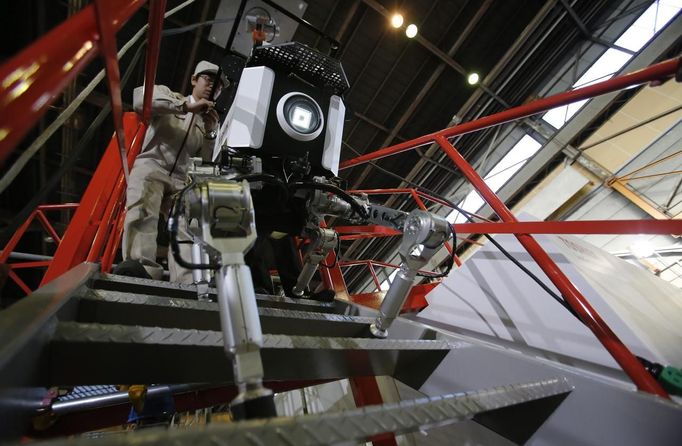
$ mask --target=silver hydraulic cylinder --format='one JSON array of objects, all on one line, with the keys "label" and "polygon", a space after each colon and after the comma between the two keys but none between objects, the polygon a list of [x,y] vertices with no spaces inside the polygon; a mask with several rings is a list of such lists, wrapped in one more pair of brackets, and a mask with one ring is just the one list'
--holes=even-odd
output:
[{"label": "silver hydraulic cylinder", "polygon": [[295,296],[302,296],[305,290],[321,262],[333,248],[337,246],[338,240],[338,234],[332,229],[318,227],[313,229],[306,230],[311,238],[309,247],[304,256],[304,264],[302,270],[297,279],[297,284],[293,287],[292,292]]},{"label": "silver hydraulic cylinder", "polygon": [[229,355],[234,358],[234,366],[235,382],[239,384],[258,383],[262,382],[263,370],[259,352],[263,344],[262,332],[250,270],[247,265],[241,264],[223,265],[216,275],[216,283],[218,291],[218,301],[220,309],[221,326],[224,340],[224,348]]},{"label": "silver hydraulic cylinder", "polygon": [[[197,296],[198,300],[203,301],[210,300],[209,295],[209,286],[212,276],[212,271],[208,269],[193,269],[192,272],[193,282],[197,289]],[[199,264],[205,264],[210,262],[210,258],[200,243],[194,242],[192,245],[191,253],[192,263]]]},{"label": "silver hydraulic cylinder", "polygon": [[[263,344],[263,336],[250,269],[245,264],[244,255],[254,244],[256,237],[254,210],[248,183],[217,179],[203,180],[188,191],[185,200],[186,217],[189,222],[198,221],[193,234],[201,249],[193,251],[194,256],[210,259],[221,266],[215,273],[221,324],[225,351],[233,361],[234,380],[241,392],[231,404],[235,418],[248,418],[276,415],[271,390],[263,387],[262,381],[264,374],[260,351]],[[202,280],[207,277],[202,274],[195,277]]]},{"label": "silver hydraulic cylinder", "polygon": [[426,265],[433,256],[451,236],[452,232],[448,222],[444,218],[426,211],[416,210],[410,213],[405,220],[403,230],[403,237],[399,250],[401,261],[400,268],[389,288],[380,307],[377,319],[370,326],[370,331],[375,337],[384,338],[388,336],[388,329],[399,314],[412,287],[415,278],[419,270]]}]

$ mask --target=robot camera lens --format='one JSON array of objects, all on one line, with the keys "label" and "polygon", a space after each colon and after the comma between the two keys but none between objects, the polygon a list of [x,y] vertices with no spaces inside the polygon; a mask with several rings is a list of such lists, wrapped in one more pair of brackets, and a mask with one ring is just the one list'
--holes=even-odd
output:
[{"label": "robot camera lens", "polygon": [[282,129],[287,135],[296,140],[303,141],[311,141],[318,137],[322,132],[324,125],[324,118],[322,110],[316,101],[311,97],[306,94],[299,92],[290,92],[283,96],[279,101],[276,109],[277,119]]},{"label": "robot camera lens", "polygon": [[313,133],[319,126],[320,122],[320,118],[316,104],[311,100],[305,97],[298,96],[290,98],[284,106],[286,115],[287,122],[297,131],[301,133],[308,134]]}]

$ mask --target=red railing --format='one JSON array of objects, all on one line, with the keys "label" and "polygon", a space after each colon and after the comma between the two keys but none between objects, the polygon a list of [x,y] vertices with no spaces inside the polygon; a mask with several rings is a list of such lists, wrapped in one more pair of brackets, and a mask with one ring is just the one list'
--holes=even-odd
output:
[{"label": "red railing", "polygon": [[[83,197],[80,207],[74,216],[54,257],[43,279],[43,285],[83,261],[102,261],[102,270],[109,271],[119,243],[124,210],[125,181],[129,169],[140,150],[150,113],[151,95],[152,89],[147,89],[143,109],[143,122],[133,113],[123,116],[119,69],[116,50],[116,33],[143,4],[144,0],[97,0],[73,17],[60,25],[0,67],[0,108],[0,162],[6,158],[13,148],[42,115],[63,89],[99,51],[104,58],[112,106],[115,135]],[[158,61],[161,31],[166,0],[151,0],[150,4],[147,58],[145,74],[145,85],[153,85]]]},{"label": "red railing", "polygon": [[140,0],[98,0],[96,4],[106,4],[108,16],[106,22],[110,26],[105,31],[99,28],[95,9],[96,5],[88,5],[81,11],[49,32],[37,41],[3,64],[0,69],[0,164],[4,161],[18,143],[43,115],[64,89],[87,65],[101,49],[102,39],[118,31],[144,2]]},{"label": "red railing", "polygon": [[[552,108],[632,86],[654,81],[659,82],[675,75],[680,65],[680,59],[671,59],[636,72],[613,78],[609,80],[539,100],[470,122],[458,125],[348,160],[341,164],[341,170],[416,148],[416,147],[436,142],[504,223],[515,225],[520,224],[513,214],[450,142],[448,138],[483,129],[546,111]],[[507,228],[520,242],[562,294],[564,298],[586,326],[590,329],[637,386],[641,390],[668,398],[668,394],[622,342],[530,234],[519,230],[518,226],[513,229]],[[658,226],[661,222],[646,223],[666,233],[682,233],[682,223],[664,221],[668,226]],[[474,233],[476,223],[470,225],[468,229]]]},{"label": "red railing", "polygon": [[437,137],[449,138],[495,126],[543,112],[556,107],[634,86],[654,81],[658,82],[674,76],[680,64],[680,58],[665,61],[635,72],[617,77],[591,85],[537,100],[521,106],[448,128],[385,148],[342,162],[340,166],[341,170],[413,149],[419,146],[435,142]]},{"label": "red railing", "polygon": [[37,219],[42,227],[51,238],[57,248],[62,244],[62,238],[48,219],[45,213],[49,211],[59,211],[76,209],[80,205],[77,203],[67,203],[65,204],[40,205],[33,211],[24,223],[20,226],[0,252],[0,264],[5,264],[9,268],[8,275],[11,280],[27,295],[32,292],[31,288],[15,273],[15,270],[22,269],[45,268],[49,266],[52,260],[44,260],[9,263],[10,255],[14,253],[17,246],[33,222]]}]

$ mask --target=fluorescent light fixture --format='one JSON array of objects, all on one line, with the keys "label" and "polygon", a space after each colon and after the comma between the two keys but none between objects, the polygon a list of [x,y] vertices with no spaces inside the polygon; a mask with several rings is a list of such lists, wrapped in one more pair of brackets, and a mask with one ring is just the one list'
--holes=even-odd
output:
[{"label": "fluorescent light fixture", "polygon": [[476,85],[479,81],[480,77],[479,77],[478,73],[472,72],[474,73],[469,74],[467,78],[467,82],[471,85]]},{"label": "fluorescent light fixture", "polygon": [[405,33],[408,38],[413,38],[417,35],[418,31],[418,27],[414,24],[411,24],[407,26]]},{"label": "fluorescent light fixture", "polygon": [[399,28],[403,25],[404,19],[402,15],[398,13],[395,13],[391,18],[391,26],[395,28]]}]

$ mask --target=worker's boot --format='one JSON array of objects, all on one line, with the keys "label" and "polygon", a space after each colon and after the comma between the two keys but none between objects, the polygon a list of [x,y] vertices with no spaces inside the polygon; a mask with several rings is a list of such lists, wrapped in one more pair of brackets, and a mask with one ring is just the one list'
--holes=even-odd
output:
[{"label": "worker's boot", "polygon": [[148,279],[152,279],[151,275],[147,272],[143,265],[139,261],[132,259],[128,259],[115,266],[112,271],[113,275],[114,274],[131,277],[141,278]]}]

